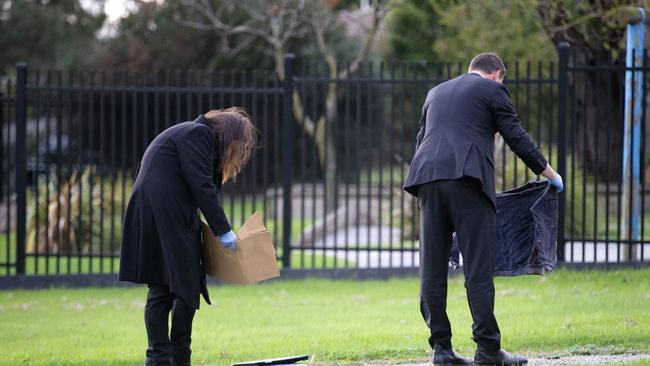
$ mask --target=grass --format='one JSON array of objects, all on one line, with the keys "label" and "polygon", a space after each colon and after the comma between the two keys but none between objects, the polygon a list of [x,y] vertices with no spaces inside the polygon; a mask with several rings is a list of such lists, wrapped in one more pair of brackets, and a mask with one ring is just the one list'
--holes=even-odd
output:
[{"label": "grass", "polygon": [[[8,233],[2,232],[0,235],[0,263],[14,262],[16,257],[15,245],[16,241],[16,236],[14,232]],[[0,274],[4,274],[6,269],[0,267]]]},{"label": "grass", "polygon": [[[232,362],[305,353],[314,354],[317,362],[336,363],[427,361],[429,350],[426,340],[427,332],[418,312],[418,281],[414,279],[396,279],[388,281],[333,281],[313,279],[289,282],[278,281],[251,286],[234,286],[210,288],[214,304],[211,308],[203,304],[194,321],[193,346],[193,365],[225,365]],[[650,352],[650,269],[604,272],[572,272],[561,270],[544,277],[498,278],[496,308],[505,348],[528,356],[641,352]],[[142,318],[146,289],[142,287],[100,289],[56,289],[31,291],[0,292],[0,343],[3,349],[0,365],[134,365],[143,363],[146,339]],[[450,279],[448,310],[453,327],[455,347],[464,354],[471,354],[475,348],[471,338],[471,323],[462,278]]]},{"label": "grass", "polygon": [[25,271],[27,275],[68,274],[104,274],[117,273],[119,270],[119,258],[110,256],[101,258],[77,257],[72,253],[69,258],[64,252],[58,259],[54,253],[50,258],[40,257],[27,257],[25,264]]},{"label": "grass", "polygon": [[356,263],[355,261],[343,258],[339,258],[332,255],[324,255],[308,250],[303,251],[299,250],[293,250],[291,254],[291,268],[296,269],[312,269],[335,268],[356,268]]}]

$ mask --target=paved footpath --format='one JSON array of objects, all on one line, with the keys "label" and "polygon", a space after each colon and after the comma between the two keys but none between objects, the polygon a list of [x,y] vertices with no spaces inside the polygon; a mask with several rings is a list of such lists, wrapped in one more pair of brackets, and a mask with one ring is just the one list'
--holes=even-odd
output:
[{"label": "paved footpath", "polygon": [[[646,361],[650,361],[650,354],[624,354],[620,355],[614,355],[572,356],[549,358],[530,358],[528,365],[532,366],[543,365],[611,365],[613,364],[618,365],[645,360]],[[395,366],[431,366],[431,363],[415,363],[413,364],[399,364]],[[388,364],[377,363],[379,364],[369,364],[365,366],[384,366]]]}]

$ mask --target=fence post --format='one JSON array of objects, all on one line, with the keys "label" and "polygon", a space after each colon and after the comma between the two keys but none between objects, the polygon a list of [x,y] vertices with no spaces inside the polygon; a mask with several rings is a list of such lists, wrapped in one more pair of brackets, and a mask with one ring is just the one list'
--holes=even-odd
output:
[{"label": "fence post", "polygon": [[638,260],[637,250],[638,246],[632,243],[639,240],[639,232],[641,213],[642,190],[641,179],[642,170],[641,166],[643,110],[645,71],[638,69],[645,66],[644,50],[645,12],[643,8],[638,8],[640,19],[636,22],[629,22],[627,26],[625,89],[624,135],[623,143],[622,179],[621,239],[628,242],[619,249],[619,260],[627,261]]},{"label": "fence post", "polygon": [[27,64],[19,62],[16,66],[17,75],[16,80],[16,113],[15,172],[16,208],[16,273],[19,275],[25,274],[25,256],[26,234],[26,129],[27,107]]},{"label": "fence post", "polygon": [[282,175],[283,197],[283,211],[282,244],[283,252],[282,256],[283,268],[288,269],[291,265],[291,242],[292,220],[292,200],[291,196],[293,173],[294,124],[292,111],[293,99],[293,66],[294,54],[284,54],[284,61],[283,101],[282,118],[282,133],[281,137],[282,145]]},{"label": "fence post", "polygon": [[[558,128],[557,132],[558,136],[557,159],[557,171],[566,181],[566,150],[567,146],[566,137],[567,115],[568,83],[569,44],[565,42],[559,43],[559,61],[558,84],[559,93],[558,94]],[[557,239],[558,246],[557,250],[558,260],[563,261],[564,259],[565,235],[566,191],[558,195],[558,216]]]}]

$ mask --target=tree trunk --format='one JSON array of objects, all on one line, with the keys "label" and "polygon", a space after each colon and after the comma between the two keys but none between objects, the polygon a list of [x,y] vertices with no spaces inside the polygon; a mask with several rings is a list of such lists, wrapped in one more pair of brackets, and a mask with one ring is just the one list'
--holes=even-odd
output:
[{"label": "tree trunk", "polygon": [[[569,113],[575,113],[569,117],[571,130],[567,131],[568,135],[569,148],[575,147],[576,160],[586,173],[592,173],[601,180],[606,179],[617,180],[621,173],[620,146],[622,135],[623,117],[622,113],[623,73],[612,68],[599,70],[577,70],[569,72],[570,87],[569,92]],[[604,1],[590,0],[583,2],[577,2],[553,0],[538,0],[537,7],[541,22],[549,37],[556,46],[566,41],[577,52],[578,60],[569,60],[570,64],[576,62],[579,66],[620,65],[622,61],[613,58],[608,50],[618,50],[625,28],[616,22],[616,15],[621,6],[633,1]],[[574,109],[572,96],[576,96]]]},{"label": "tree trunk", "polygon": [[318,152],[320,166],[322,167],[324,174],[324,211],[328,213],[335,210],[337,194],[336,183],[337,156],[332,124],[332,119],[330,115],[328,118],[322,117],[318,120],[317,125],[315,140],[316,147]]}]

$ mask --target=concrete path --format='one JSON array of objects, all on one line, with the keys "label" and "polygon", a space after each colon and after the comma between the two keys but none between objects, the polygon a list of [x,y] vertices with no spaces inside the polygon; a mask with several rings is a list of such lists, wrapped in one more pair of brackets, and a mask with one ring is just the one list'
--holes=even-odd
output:
[{"label": "concrete path", "polygon": [[[335,256],[342,261],[346,260],[362,268],[419,267],[419,255],[417,251],[410,250],[407,246],[406,251],[398,251],[401,246],[401,229],[387,226],[359,226],[339,231],[335,234],[330,232],[323,239],[315,241],[315,246],[319,248],[333,248],[324,250],[320,249],[315,251],[305,250],[307,256],[313,252],[318,255]],[[357,247],[363,249],[357,251]],[[375,249],[380,247],[383,250]],[[364,249],[369,247],[373,249]]]},{"label": "concrete path", "polygon": [[[355,264],[360,268],[418,267],[419,263],[418,251],[408,250],[402,251],[394,250],[400,248],[401,229],[387,226],[369,225],[371,226],[356,226],[345,229],[341,229],[336,232],[328,232],[323,238],[316,241],[315,245],[319,250],[305,250],[306,255],[313,253],[319,255],[336,256],[337,260],[346,261]],[[624,259],[628,256],[617,244],[602,242],[584,241],[566,242],[565,249],[566,263],[597,263],[618,262],[620,258]],[[644,244],[642,249],[641,245],[636,245],[633,258],[641,258],[645,261],[650,261],[650,244]],[[362,249],[357,251],[357,247]],[[392,246],[393,250],[389,250]]]},{"label": "concrete path", "polygon": [[624,252],[622,247],[617,244],[604,242],[582,241],[574,241],[565,243],[565,257],[568,262],[585,263],[596,263],[617,262],[618,258],[627,259],[626,256],[630,255],[634,258],[640,259],[641,258],[645,261],[650,261],[650,244],[634,245],[634,250],[629,254]]}]

